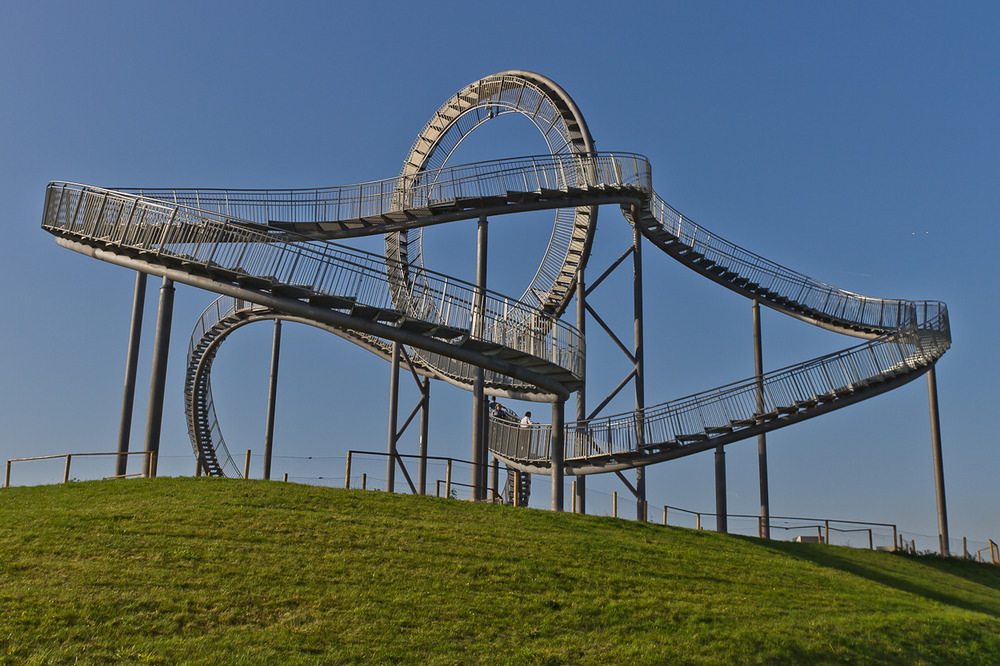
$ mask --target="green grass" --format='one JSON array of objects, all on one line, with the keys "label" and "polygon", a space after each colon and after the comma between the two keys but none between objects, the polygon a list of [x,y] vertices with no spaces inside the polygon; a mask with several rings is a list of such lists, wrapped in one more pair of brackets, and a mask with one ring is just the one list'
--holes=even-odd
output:
[{"label": "green grass", "polygon": [[92,482],[0,490],[0,664],[76,663],[553,663],[634,664],[695,663],[1000,663],[1000,568],[971,562],[753,539],[598,517],[553,513],[439,499],[262,482],[200,478]]}]

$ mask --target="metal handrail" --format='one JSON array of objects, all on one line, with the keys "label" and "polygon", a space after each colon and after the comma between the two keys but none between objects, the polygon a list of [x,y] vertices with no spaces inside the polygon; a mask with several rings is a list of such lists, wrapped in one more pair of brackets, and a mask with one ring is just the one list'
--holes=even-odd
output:
[{"label": "metal handrail", "polygon": [[[634,188],[651,191],[651,171],[647,157],[630,153],[596,153],[591,155],[569,154],[530,156],[479,162],[424,171],[412,176],[403,176],[344,186],[301,189],[222,189],[114,188],[116,192],[128,193],[144,199],[153,199],[169,206],[182,206],[253,224],[347,222],[429,207],[437,203],[466,198],[505,197],[508,192],[534,192],[603,186],[614,188]],[[358,229],[358,236],[384,233],[376,227]]]},{"label": "metal handrail", "polygon": [[702,227],[680,213],[654,193],[650,202],[651,211],[663,229],[685,245],[720,267],[733,273],[809,310],[849,324],[885,332],[908,325],[915,315],[913,309],[925,304],[896,299],[872,298],[837,288],[784,267],[724,239]]},{"label": "metal handrail", "polygon": [[[874,382],[917,371],[933,363],[950,345],[946,308],[938,303],[929,320],[921,319],[908,327],[854,347],[767,373],[763,377],[763,410],[757,404],[757,381],[754,377],[644,409],[565,425],[565,459],[569,463],[599,458],[612,460],[616,456],[634,456],[648,449],[685,446],[684,436],[706,436],[715,429],[747,428],[767,417],[776,417],[783,408],[806,407],[863,389]],[[526,430],[514,424],[493,420],[490,431],[490,449],[503,458],[528,464],[544,464],[550,459],[551,425],[542,425]],[[930,308],[916,308],[917,312],[931,312]]]},{"label": "metal handrail", "polygon": [[421,284],[391,285],[385,280],[385,257],[324,241],[276,242],[268,234],[216,213],[153,200],[106,189],[68,183],[53,183],[48,187],[43,227],[49,230],[69,232],[97,242],[155,256],[157,263],[182,262],[201,265],[208,270],[229,270],[235,275],[261,278],[275,283],[302,286],[314,293],[347,297],[357,303],[390,311],[397,309],[399,289],[406,289],[407,316],[460,331],[471,338],[507,347],[556,364],[579,377],[582,371],[582,336],[573,326],[549,317],[544,328],[531,323],[539,321],[536,309],[486,289],[482,330],[472,331],[472,306],[477,291],[475,285],[424,269]]}]

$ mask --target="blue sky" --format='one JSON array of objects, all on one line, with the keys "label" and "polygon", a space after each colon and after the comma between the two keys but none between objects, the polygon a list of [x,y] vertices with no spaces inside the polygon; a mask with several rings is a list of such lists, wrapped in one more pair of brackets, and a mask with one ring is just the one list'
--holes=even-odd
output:
[{"label": "blue sky", "polygon": [[[6,305],[0,352],[0,458],[115,449],[134,273],[62,249],[39,227],[45,184],[56,179],[106,186],[301,187],[346,184],[393,176],[426,118],[451,94],[473,80],[508,68],[538,71],[565,87],[585,115],[599,150],[643,152],[652,162],[654,189],[677,209],[719,235],[778,263],[844,289],[876,297],[943,300],[950,308],[954,345],[937,366],[951,537],[980,543],[1000,537],[1000,465],[994,415],[1000,366],[993,351],[1000,320],[994,276],[1000,165],[999,107],[1000,11],[993,3],[633,2],[610,7],[598,2],[415,3],[31,2],[7,1],[0,30],[0,186],[7,239],[0,251]],[[769,435],[771,514],[895,522],[926,548],[937,542],[926,384],[921,379],[885,396]],[[274,471],[305,482],[342,483],[346,450],[385,448],[389,365],[340,339],[303,326],[284,327]],[[750,303],[688,271],[645,245],[647,402],[654,404],[749,376],[753,373]],[[219,356],[212,382],[224,432],[233,451],[255,450],[254,473],[260,475],[271,329],[262,323],[235,334]],[[160,474],[191,474],[194,466],[182,408],[184,354],[192,325],[215,296],[181,285],[176,293]],[[490,288],[517,296],[531,278],[552,225],[550,215],[491,222]],[[714,508],[713,457],[706,453],[648,469],[649,502],[711,512]],[[854,343],[766,310],[763,317],[765,368],[776,368]],[[451,386],[432,387],[431,453],[468,458],[471,396]],[[456,157],[466,162],[545,151],[530,126],[513,119],[480,129]],[[427,232],[427,266],[473,280],[473,223],[456,223]],[[756,446],[749,441],[727,447],[729,511],[753,515],[758,509]],[[627,373],[625,362],[592,325],[588,339],[591,407]],[[627,247],[631,231],[615,207],[603,208],[589,271],[598,273]],[[150,280],[132,447],[142,446],[157,280]],[[593,299],[602,315],[629,336],[629,277],[621,273]],[[628,492],[613,476],[590,481],[589,512],[609,513],[611,491]],[[61,478],[61,463],[15,465],[14,483],[54,482]],[[111,459],[74,468],[87,479],[113,472]],[[403,381],[404,416],[417,397],[411,382]],[[548,503],[547,479],[537,478],[538,506]],[[385,464],[373,460],[366,470],[377,486]],[[415,433],[408,432],[400,447],[415,452]],[[623,395],[611,409],[627,410],[632,398]],[[378,238],[358,245],[378,249]]]}]

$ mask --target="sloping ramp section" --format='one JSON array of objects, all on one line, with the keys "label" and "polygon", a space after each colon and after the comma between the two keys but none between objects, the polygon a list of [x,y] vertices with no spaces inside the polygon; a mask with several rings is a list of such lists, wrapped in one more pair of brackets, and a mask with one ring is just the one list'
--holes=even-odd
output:
[{"label": "sloping ramp section", "polygon": [[[564,458],[568,472],[575,474],[597,473],[641,466],[703,451],[802,421],[874,396],[919,377],[951,347],[947,309],[942,302],[870,298],[844,291],[780,266],[727,241],[688,220],[653,193],[641,206],[623,207],[626,218],[661,250],[691,269],[745,297],[822,328],[870,341],[857,346],[764,375],[761,381],[753,378],[634,412],[566,425]],[[507,463],[529,472],[550,473],[550,431],[544,426],[528,430],[498,421],[490,432],[492,451]]]},{"label": "sloping ramp section", "polygon": [[[531,320],[535,312],[513,300],[449,277],[427,271],[421,290],[407,292],[407,312],[396,309],[392,288],[385,276],[385,258],[330,243],[316,243],[300,237],[275,239],[269,232],[219,214],[117,191],[65,183],[53,183],[48,187],[43,227],[58,237],[62,245],[90,256],[268,307],[281,312],[387,340],[394,340],[454,360],[450,372],[471,378],[474,366],[489,368],[499,377],[508,377],[510,390],[541,395],[567,394],[579,384],[583,340],[573,327],[553,319],[546,329],[528,329],[515,322]],[[482,303],[476,314],[483,322],[478,332],[472,332],[472,302]]]}]

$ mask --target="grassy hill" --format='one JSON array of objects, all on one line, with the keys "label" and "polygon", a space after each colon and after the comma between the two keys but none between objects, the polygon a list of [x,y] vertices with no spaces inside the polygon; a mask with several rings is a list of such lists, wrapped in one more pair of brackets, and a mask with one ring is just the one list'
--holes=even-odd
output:
[{"label": "grassy hill", "polygon": [[97,482],[0,490],[0,662],[5,663],[561,663],[1000,663],[1000,568],[971,562],[762,540],[617,520],[419,497],[252,481],[186,478]]}]

